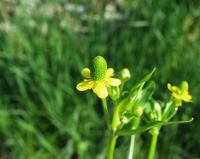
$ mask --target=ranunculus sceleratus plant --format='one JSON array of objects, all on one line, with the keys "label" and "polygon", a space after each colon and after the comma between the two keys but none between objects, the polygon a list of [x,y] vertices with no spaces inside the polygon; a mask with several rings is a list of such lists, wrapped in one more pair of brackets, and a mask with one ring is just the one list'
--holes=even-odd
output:
[{"label": "ranunculus sceleratus plant", "polygon": [[[106,123],[110,133],[110,136],[108,148],[106,156],[107,159],[113,159],[116,143],[119,136],[123,136],[130,137],[130,144],[128,156],[128,159],[132,159],[134,150],[133,150],[135,142],[135,136],[142,133],[149,132],[151,136],[151,140],[147,157],[149,159],[153,159],[155,153],[158,136],[161,128],[166,125],[187,123],[192,121],[192,118],[188,120],[184,121],[170,121],[177,113],[178,109],[182,106],[183,102],[192,102],[192,97],[189,92],[189,87],[186,81],[181,82],[180,87],[169,84],[166,85],[171,94],[168,100],[163,102],[159,100],[153,98],[153,95],[155,88],[156,83],[150,79],[155,71],[155,67],[153,70],[127,90],[124,87],[126,83],[131,77],[131,74],[128,68],[124,68],[118,73],[118,78],[114,78],[114,69],[108,67],[105,59],[101,56],[97,56],[92,60],[90,68],[84,68],[82,71],[82,75],[84,78],[84,80],[78,84],[76,88],[80,91],[84,91],[91,90],[95,94],[102,100],[102,106]],[[112,105],[107,105],[108,98],[112,101]]]}]

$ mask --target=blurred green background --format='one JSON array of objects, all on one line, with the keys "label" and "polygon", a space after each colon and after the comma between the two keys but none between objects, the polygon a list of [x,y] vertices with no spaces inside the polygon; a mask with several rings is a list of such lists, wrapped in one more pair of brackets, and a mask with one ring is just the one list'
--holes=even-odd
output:
[{"label": "blurred green background", "polygon": [[[183,80],[187,80],[190,85],[190,89],[193,96],[193,103],[185,104],[180,109],[177,119],[186,119],[193,116],[195,120],[190,124],[164,127],[158,141],[157,159],[200,159],[200,97],[200,0],[111,0],[107,1],[101,0],[15,0],[0,0],[0,7],[0,158],[5,159],[104,159],[107,142],[107,133],[104,132],[105,126],[99,101],[91,92],[83,93],[75,91],[76,84],[82,80],[80,72],[82,68],[89,65],[91,59],[98,54],[107,58],[109,65],[113,67],[118,71],[124,67],[130,68],[133,77],[129,84],[133,84],[154,67],[158,67],[156,73],[153,77],[158,84],[155,97],[159,99],[166,99],[168,92],[166,88],[167,81],[177,85]],[[147,153],[146,149],[149,145],[149,135],[147,133],[137,138],[135,154],[137,159],[145,159]],[[120,137],[116,152],[116,159],[126,159],[130,139]]]}]

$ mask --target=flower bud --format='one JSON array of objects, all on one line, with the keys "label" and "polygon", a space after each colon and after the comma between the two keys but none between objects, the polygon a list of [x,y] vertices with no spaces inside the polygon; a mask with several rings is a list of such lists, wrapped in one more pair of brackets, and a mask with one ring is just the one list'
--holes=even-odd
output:
[{"label": "flower bud", "polygon": [[119,87],[109,87],[109,89],[108,89],[110,97],[115,101],[118,99],[119,99],[120,95],[120,92]]},{"label": "flower bud", "polygon": [[161,107],[159,103],[155,101],[153,103],[153,109],[150,114],[150,118],[153,120],[160,120],[161,118],[162,112],[161,111]]},{"label": "flower bud", "polygon": [[129,121],[129,119],[125,116],[123,116],[121,120],[122,123],[127,124]]},{"label": "flower bud", "polygon": [[105,59],[101,56],[97,56],[93,59],[92,64],[92,76],[94,80],[99,80],[103,79],[106,75],[107,67],[107,63]]},{"label": "flower bud", "polygon": [[125,68],[121,70],[120,74],[120,78],[122,81],[126,81],[130,79],[131,77],[131,76],[130,72],[128,68]]},{"label": "flower bud", "polygon": [[141,117],[143,113],[144,109],[143,107],[139,105],[140,106],[136,106],[134,109],[133,114],[137,117]]}]

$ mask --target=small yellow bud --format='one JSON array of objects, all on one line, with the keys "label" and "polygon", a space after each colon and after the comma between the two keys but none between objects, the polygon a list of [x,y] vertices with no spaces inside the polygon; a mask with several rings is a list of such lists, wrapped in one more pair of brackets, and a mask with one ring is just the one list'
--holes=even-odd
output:
[{"label": "small yellow bud", "polygon": [[91,73],[89,68],[84,68],[81,73],[83,77],[87,78],[91,78]]},{"label": "small yellow bud", "polygon": [[131,78],[131,74],[128,68],[125,68],[121,70],[120,75],[121,80],[126,81],[130,79]]}]

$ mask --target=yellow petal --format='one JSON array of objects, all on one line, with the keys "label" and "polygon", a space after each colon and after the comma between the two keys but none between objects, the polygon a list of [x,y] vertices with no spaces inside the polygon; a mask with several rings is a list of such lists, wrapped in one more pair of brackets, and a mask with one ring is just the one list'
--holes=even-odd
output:
[{"label": "yellow petal", "polygon": [[182,96],[179,94],[173,92],[172,95],[175,99],[182,100]]},{"label": "yellow petal", "polygon": [[107,77],[110,77],[114,75],[114,69],[112,68],[108,68],[106,74]]},{"label": "yellow petal", "polygon": [[98,81],[100,82],[96,82],[93,88],[93,92],[100,98],[106,98],[108,96],[108,92],[106,87],[104,83],[105,82]]},{"label": "yellow petal", "polygon": [[185,102],[191,102],[192,100],[192,96],[188,93],[184,94],[183,93],[182,97]]},{"label": "yellow petal", "polygon": [[107,80],[107,84],[111,86],[119,86],[121,84],[121,80],[114,78],[108,78]]},{"label": "yellow petal", "polygon": [[168,90],[172,91],[170,92],[181,93],[181,90],[176,86],[172,86],[169,82],[167,85]]},{"label": "yellow petal", "polygon": [[172,86],[169,82],[167,85],[168,90],[172,91]]},{"label": "yellow petal", "polygon": [[92,88],[94,84],[95,83],[91,80],[86,80],[82,82],[78,84],[77,83],[76,89],[80,91],[85,91]]},{"label": "yellow petal", "polygon": [[91,78],[91,72],[89,68],[84,68],[82,71],[82,76],[86,78]]}]

